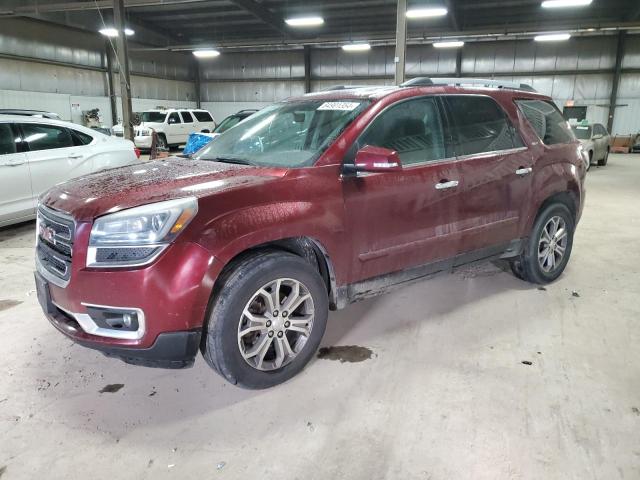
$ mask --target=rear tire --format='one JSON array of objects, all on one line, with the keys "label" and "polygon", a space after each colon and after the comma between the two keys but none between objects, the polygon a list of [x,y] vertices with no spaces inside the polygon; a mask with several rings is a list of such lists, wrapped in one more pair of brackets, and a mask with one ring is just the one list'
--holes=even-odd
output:
[{"label": "rear tire", "polygon": [[328,298],[326,285],[316,270],[304,259],[292,254],[276,251],[255,252],[238,262],[221,276],[221,286],[214,294],[201,350],[208,364],[230,382],[244,388],[255,389],[269,388],[284,382],[299,373],[311,359],[319,346],[325,330],[328,313]]},{"label": "rear tire", "polygon": [[606,166],[608,162],[608,157],[610,152],[609,148],[608,148],[605,154],[604,158],[598,161],[598,166]]},{"label": "rear tire", "polygon": [[575,225],[574,217],[568,208],[564,204],[556,203],[548,206],[541,211],[534,224],[524,252],[510,263],[515,276],[522,280],[537,284],[546,284],[554,281],[562,274],[569,260],[572,248]]}]

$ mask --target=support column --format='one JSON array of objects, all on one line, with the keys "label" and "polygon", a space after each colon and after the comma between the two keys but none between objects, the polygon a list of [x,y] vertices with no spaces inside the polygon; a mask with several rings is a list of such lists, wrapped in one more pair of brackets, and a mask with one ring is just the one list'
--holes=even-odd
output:
[{"label": "support column", "polygon": [[618,92],[622,68],[622,63],[624,55],[626,36],[626,31],[620,31],[618,35],[618,40],[617,44],[615,69],[609,107],[609,113],[607,125],[609,133],[611,133],[613,127],[617,102]]},{"label": "support column", "polygon": [[406,35],[407,31],[406,18],[406,14],[407,0],[398,0],[397,5],[396,41],[395,57],[394,59],[395,67],[395,84],[398,85],[405,81],[405,70],[406,48]]},{"label": "support column", "polygon": [[306,45],[304,48],[304,85],[305,93],[311,93],[311,61],[310,46]]},{"label": "support column", "polygon": [[455,72],[457,78],[460,78],[462,74],[462,50],[463,49],[459,48],[456,53],[456,68]]},{"label": "support column", "polygon": [[110,42],[107,39],[105,42],[105,51],[107,71],[106,73],[107,77],[107,82],[108,94],[111,112],[112,125],[116,125],[118,123],[117,118],[117,110],[116,99],[115,86],[113,82],[114,77],[113,60],[113,50]]},{"label": "support column", "polygon": [[113,0],[113,8],[115,28],[119,31],[116,38],[117,52],[119,71],[122,108],[123,126],[124,138],[131,140],[134,139],[132,119],[131,87],[129,69],[129,61],[126,36],[124,32],[125,26],[125,13],[124,0]]},{"label": "support column", "polygon": [[198,110],[201,108],[201,79],[200,64],[198,60],[194,58],[195,84],[195,98]]}]

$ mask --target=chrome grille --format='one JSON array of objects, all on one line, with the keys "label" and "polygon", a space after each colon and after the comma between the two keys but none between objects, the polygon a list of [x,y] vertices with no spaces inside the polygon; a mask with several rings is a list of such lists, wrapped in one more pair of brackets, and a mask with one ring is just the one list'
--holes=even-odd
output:
[{"label": "chrome grille", "polygon": [[73,249],[73,242],[75,226],[73,219],[67,215],[43,206],[39,206],[37,216],[37,239],[36,256],[39,267],[45,271],[45,275],[53,282],[61,286],[66,286],[70,280]]}]

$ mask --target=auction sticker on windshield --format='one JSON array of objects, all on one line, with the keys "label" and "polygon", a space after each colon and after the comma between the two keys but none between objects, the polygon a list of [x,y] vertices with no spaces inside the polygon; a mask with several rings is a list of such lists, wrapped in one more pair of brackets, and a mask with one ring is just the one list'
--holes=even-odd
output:
[{"label": "auction sticker on windshield", "polygon": [[358,102],[325,102],[316,110],[347,111],[352,111],[357,108],[361,104]]}]

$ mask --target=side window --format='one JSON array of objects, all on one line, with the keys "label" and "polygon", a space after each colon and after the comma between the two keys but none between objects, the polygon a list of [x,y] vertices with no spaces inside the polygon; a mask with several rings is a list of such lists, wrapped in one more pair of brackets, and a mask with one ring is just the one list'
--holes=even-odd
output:
[{"label": "side window", "polygon": [[497,102],[491,98],[482,96],[444,96],[444,100],[450,113],[452,126],[451,133],[456,154],[460,156],[505,150],[523,146],[518,134]]},{"label": "side window", "polygon": [[605,128],[600,124],[596,124],[594,128],[595,130],[595,134],[598,135],[606,136],[607,134],[607,132]]},{"label": "side window", "polygon": [[539,100],[517,100],[516,102],[525,116],[540,138],[546,145],[562,144],[574,142],[575,137],[568,123],[555,106],[550,102]]},{"label": "side window", "polygon": [[181,123],[181,121],[177,112],[174,112],[170,114],[168,118],[168,123],[171,124],[177,124]]},{"label": "side window", "polygon": [[397,151],[404,165],[408,165],[442,159],[446,157],[442,122],[436,100],[431,97],[406,101],[391,107],[376,118],[359,139],[358,144],[360,148],[368,145],[382,147]]},{"label": "side window", "polygon": [[194,121],[192,116],[191,113],[187,112],[180,112],[180,114],[184,123],[193,123]]},{"label": "side window", "polygon": [[209,113],[210,112],[204,111],[194,111],[193,113],[196,118],[199,122],[213,122],[213,119]]},{"label": "side window", "polygon": [[52,125],[25,123],[20,125],[24,134],[24,140],[28,143],[30,151],[35,151],[71,147],[75,144],[74,143],[70,133],[67,128]]},{"label": "side window", "polygon": [[0,155],[12,154],[17,152],[16,139],[10,124],[8,123],[0,123]]},{"label": "side window", "polygon": [[71,129],[70,130],[72,137],[74,146],[79,146],[86,145],[90,144],[93,140],[93,137],[87,134]]}]

